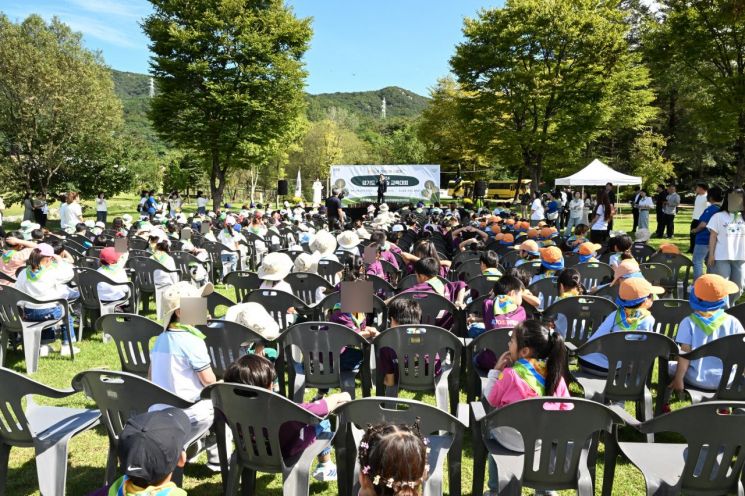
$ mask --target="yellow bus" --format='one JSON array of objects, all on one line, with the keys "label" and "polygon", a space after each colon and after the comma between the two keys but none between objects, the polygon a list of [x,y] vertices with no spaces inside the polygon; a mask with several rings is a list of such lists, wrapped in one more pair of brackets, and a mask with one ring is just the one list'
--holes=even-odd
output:
[{"label": "yellow bus", "polygon": [[473,193],[473,188],[474,184],[473,181],[467,180],[461,180],[457,187],[455,185],[455,180],[448,180],[448,186],[447,193],[449,198],[471,198]]},{"label": "yellow bus", "polygon": [[[485,198],[493,200],[512,201],[515,197],[516,189],[518,180],[514,179],[498,179],[489,181]],[[519,190],[517,194],[518,199],[522,195],[530,192],[531,179],[523,179],[520,183]]]}]

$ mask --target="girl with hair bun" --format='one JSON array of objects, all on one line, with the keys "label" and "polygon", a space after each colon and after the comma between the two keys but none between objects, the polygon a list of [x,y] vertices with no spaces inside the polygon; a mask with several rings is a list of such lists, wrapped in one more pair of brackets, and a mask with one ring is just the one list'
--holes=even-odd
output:
[{"label": "girl with hair bun", "polygon": [[359,477],[360,487],[359,496],[420,496],[421,488],[429,473],[427,458],[429,450],[426,446],[427,442],[421,435],[418,425],[411,426],[387,424],[381,424],[368,427],[360,443],[358,451],[359,464],[361,468]]}]

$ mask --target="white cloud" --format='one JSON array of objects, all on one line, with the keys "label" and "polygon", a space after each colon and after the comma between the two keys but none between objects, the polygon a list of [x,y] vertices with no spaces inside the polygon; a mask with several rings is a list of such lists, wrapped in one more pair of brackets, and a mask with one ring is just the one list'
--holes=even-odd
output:
[{"label": "white cloud", "polygon": [[100,0],[67,0],[73,5],[88,12],[113,16],[117,17],[136,18],[140,18],[147,12],[147,8],[142,2],[136,1]]},{"label": "white cloud", "polygon": [[85,35],[120,47],[129,48],[139,47],[139,45],[133,41],[131,37],[124,32],[114,28],[108,23],[102,22],[90,17],[71,14],[59,14],[60,19],[70,26],[75,31],[80,31]]}]

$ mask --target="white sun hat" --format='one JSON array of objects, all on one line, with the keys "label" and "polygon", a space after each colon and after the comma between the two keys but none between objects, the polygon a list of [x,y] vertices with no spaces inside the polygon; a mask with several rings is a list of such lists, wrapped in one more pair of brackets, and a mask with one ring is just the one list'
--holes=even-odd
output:
[{"label": "white sun hat", "polygon": [[258,271],[258,276],[260,280],[277,281],[281,281],[289,274],[293,267],[293,262],[291,258],[284,253],[274,252],[265,256],[261,265]]},{"label": "white sun hat", "polygon": [[166,328],[170,322],[174,313],[181,308],[181,297],[205,297],[211,294],[214,290],[212,283],[208,283],[200,288],[195,287],[190,283],[186,281],[181,281],[165,288],[160,297],[161,312],[160,313],[163,317],[164,328]]},{"label": "white sun hat", "polygon": [[308,253],[302,253],[296,257],[294,263],[294,272],[317,273],[318,267],[318,260],[312,255]]},{"label": "white sun hat", "polygon": [[254,302],[248,302],[231,306],[226,312],[223,320],[234,322],[244,326],[261,335],[264,339],[271,340],[276,338],[280,335],[278,323],[272,317],[261,304]]},{"label": "white sun hat", "polygon": [[322,230],[317,233],[309,245],[310,249],[318,252],[322,255],[327,255],[332,253],[336,250],[337,244],[336,238],[329,232],[325,230]]},{"label": "white sun hat", "polygon": [[350,250],[356,247],[360,244],[360,237],[355,232],[351,231],[345,231],[338,235],[336,239],[338,244],[341,248],[346,250]]}]

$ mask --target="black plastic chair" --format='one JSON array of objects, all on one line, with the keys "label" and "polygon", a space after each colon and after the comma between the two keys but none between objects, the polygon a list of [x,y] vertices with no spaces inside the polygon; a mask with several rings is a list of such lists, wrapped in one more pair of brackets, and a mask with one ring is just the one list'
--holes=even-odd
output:
[{"label": "black plastic chair", "polygon": [[405,291],[394,297],[390,302],[400,299],[408,299],[415,300],[421,308],[422,312],[422,316],[421,323],[445,328],[458,336],[464,337],[466,332],[465,317],[465,313],[457,308],[454,304],[446,298],[438,294],[425,292]]},{"label": "black plastic chair", "polygon": [[258,277],[257,273],[246,271],[233,271],[226,275],[223,280],[223,284],[232,286],[234,287],[237,302],[245,302],[248,295],[251,291],[258,289],[262,282]]},{"label": "black plastic chair", "polygon": [[134,249],[130,248],[128,251],[129,258],[138,257],[145,258],[149,258],[151,255],[151,253],[144,249]]},{"label": "black plastic chair", "polygon": [[565,268],[570,268],[574,267],[579,264],[579,254],[573,251],[564,252],[563,256],[564,258]]},{"label": "black plastic chair", "polygon": [[478,275],[468,280],[466,283],[471,292],[471,297],[476,298],[490,294],[490,293],[493,288],[495,283],[494,276],[489,277],[482,275]]},{"label": "black plastic chair", "polygon": [[[389,348],[395,352],[398,371],[397,388],[415,391],[434,391],[438,408],[447,411],[448,401],[451,413],[457,412],[461,364],[463,345],[460,339],[445,329],[430,325],[394,326],[375,337],[373,343],[376,362],[376,396],[385,396],[384,376],[380,367],[382,348]],[[436,357],[438,353],[441,361],[441,372],[439,377],[436,373]]]},{"label": "black plastic chair", "polygon": [[684,443],[671,443],[607,442],[604,471],[603,495],[611,495],[617,455],[621,453],[640,471],[645,480],[647,494],[664,494],[668,495],[687,494],[710,495],[733,494],[743,494],[742,472],[745,461],[745,417],[741,410],[745,407],[744,402],[715,401],[689,406],[651,419],[638,426],[642,433],[649,434],[665,432],[677,434],[685,439]]},{"label": "black plastic chair", "polygon": [[[109,485],[114,481],[118,472],[118,444],[119,436],[130,417],[147,412],[155,404],[184,409],[191,407],[194,403],[185,400],[173,393],[154,384],[146,379],[134,374],[105,370],[89,370],[77,374],[72,380],[72,386],[77,391],[83,392],[93,400],[102,413],[102,422],[106,429],[109,439],[109,445],[104,484]],[[205,431],[188,440],[188,445],[192,445],[195,441],[205,435]],[[191,448],[187,453],[193,453]]]},{"label": "black plastic chair", "polygon": [[477,250],[464,250],[456,253],[452,258],[452,263],[454,268],[463,263],[468,261],[475,260],[479,260],[482,252]]},{"label": "black plastic chair", "polygon": [[647,262],[650,257],[656,253],[656,249],[649,245],[645,243],[634,243],[631,248],[631,252],[633,257],[641,264]]},{"label": "black plastic chair", "polygon": [[84,268],[93,270],[97,270],[100,266],[100,259],[96,257],[84,256],[86,257],[81,257],[75,260],[75,265],[80,268]]},{"label": "black plastic chair", "polygon": [[[610,401],[634,401],[638,419],[647,420],[653,417],[652,395],[647,385],[653,371],[655,360],[659,358],[664,363],[679,350],[676,345],[668,336],[652,332],[636,331],[612,332],[611,333],[587,342],[577,349],[576,354],[581,357],[598,352],[607,358],[609,365],[609,372],[603,376],[600,372],[580,370],[572,372],[573,379],[582,386],[585,398],[603,403]],[[664,400],[664,390],[667,386],[666,382],[658,381],[657,398],[659,411]]]},{"label": "black plastic chair", "polygon": [[544,278],[530,285],[528,289],[530,290],[532,294],[539,298],[540,302],[540,308],[545,309],[558,300],[559,296],[557,281],[556,277]]},{"label": "black plastic chair", "polygon": [[[415,274],[410,274],[400,279],[397,289],[400,292],[410,289],[417,284],[417,279]],[[444,284],[446,284],[450,281],[440,276],[437,276],[440,281]]]},{"label": "black plastic chair", "polygon": [[318,274],[332,284],[336,284],[338,275],[338,273],[344,270],[344,266],[340,263],[333,260],[318,260]]},{"label": "black plastic chair", "polygon": [[724,311],[735,317],[742,323],[745,323],[745,303],[730,307]]},{"label": "black plastic chair", "polygon": [[[81,311],[80,320],[80,331],[77,339],[82,340],[85,325],[87,316],[92,328],[95,320],[102,315],[115,312],[116,307],[129,303],[133,309],[137,308],[135,288],[133,282],[119,283],[114,281],[105,275],[95,270],[78,268],[76,271],[76,277],[80,294]],[[103,283],[122,288],[126,288],[128,294],[120,300],[109,302],[101,302],[99,295],[97,285]]]},{"label": "black plastic chair", "polygon": [[295,309],[297,317],[300,318],[311,314],[311,309],[301,300],[295,296],[286,292],[272,289],[260,289],[251,292],[245,301],[248,302],[255,302],[261,304],[278,324],[281,332],[285,330],[294,323],[288,319],[288,311],[291,307]]},{"label": "black plastic chair", "polygon": [[262,344],[266,342],[261,335],[242,325],[231,321],[212,319],[205,325],[196,326],[205,336],[205,342],[210,356],[212,369],[218,379],[222,379],[229,365],[246,353],[249,347],[255,344]]},{"label": "black plastic chair", "polygon": [[377,276],[371,275],[367,275],[366,280],[373,282],[374,293],[378,296],[385,299],[389,298],[395,295],[396,290],[395,286],[390,283],[384,279]]},{"label": "black plastic chair", "polygon": [[520,254],[519,250],[514,250],[509,252],[500,258],[499,262],[504,268],[508,270],[514,267],[517,262],[520,258]]},{"label": "black plastic chair", "polygon": [[0,410],[0,494],[6,494],[6,483],[9,477],[8,466],[10,452],[13,447],[34,448],[39,491],[43,495],[55,495],[64,496],[65,492],[68,463],[68,444],[71,438],[96,426],[101,418],[101,412],[97,410],[78,409],[55,406],[41,406],[34,402],[33,395],[51,399],[59,399],[66,398],[76,393],[72,390],[58,390],[35,381],[23,375],[5,368],[0,368],[0,402],[2,406]]},{"label": "black plastic chair", "polygon": [[[621,418],[609,408],[599,403],[577,398],[561,398],[543,397],[519,401],[491,411],[487,415],[481,402],[471,402],[474,417],[473,430],[473,452],[474,462],[472,494],[481,494],[484,486],[485,464],[488,457],[492,457],[497,465],[499,493],[519,495],[524,486],[543,491],[573,489],[581,496],[593,496],[594,467],[587,460],[595,460],[597,448],[596,438],[599,432],[610,432],[615,424],[622,423]],[[531,447],[523,452],[509,450],[491,438],[490,433],[493,429],[506,427],[516,430],[521,438],[523,446]],[[554,410],[546,408],[547,404],[569,404],[572,410]]]},{"label": "black plastic chair", "polygon": [[182,251],[174,251],[170,253],[180,274],[180,279],[183,281],[192,281],[190,266],[196,265],[204,268],[208,275],[211,275],[210,261],[202,261],[196,256],[190,253]]},{"label": "black plastic chair", "polygon": [[570,349],[578,347],[585,343],[606,317],[617,310],[616,304],[604,298],[596,296],[577,296],[564,298],[555,302],[544,310],[544,314],[562,315],[566,318],[567,326],[564,338]]},{"label": "black plastic chair", "polygon": [[[62,325],[67,332],[71,359],[74,360],[74,356],[71,335],[75,331],[64,325],[70,311],[68,302],[63,299],[46,301],[38,300],[11,286],[0,286],[0,367],[4,364],[10,332],[21,334],[27,374],[35,373],[38,369],[39,354],[41,342],[41,333],[45,329]],[[23,312],[20,306],[22,302],[37,304],[62,305],[62,316],[58,319],[36,322],[24,321]]]},{"label": "black plastic chair", "polygon": [[151,296],[155,298],[156,287],[154,281],[154,272],[158,270],[168,273],[180,274],[178,270],[170,270],[154,259],[138,257],[132,257],[127,260],[126,266],[134,270],[134,282],[137,290],[138,298],[142,303],[142,309],[143,313],[148,313],[149,309],[149,300]]},{"label": "black plastic chair", "polygon": [[[288,385],[287,397],[298,403],[302,402],[306,387],[322,389],[338,388],[355,398],[355,377],[359,371],[343,371],[339,368],[341,351],[347,347],[360,349],[363,353],[363,359],[360,368],[363,396],[370,396],[370,344],[353,330],[343,325],[329,322],[304,322],[289,327],[277,340],[280,345],[280,353],[277,368],[280,373],[284,373],[282,365],[286,366]],[[293,346],[299,349],[302,356],[302,362],[295,362],[292,351]]]},{"label": "black plastic chair", "polygon": [[[328,321],[334,309],[335,305],[341,302],[341,292],[335,292],[328,295],[313,308],[314,312],[313,318],[320,321]],[[373,302],[372,325],[379,331],[385,330],[388,326],[387,317],[387,305],[382,299],[373,294]]]},{"label": "black plastic chair", "polygon": [[469,403],[482,396],[483,387],[486,383],[488,371],[481,370],[476,366],[474,361],[476,356],[481,352],[488,350],[492,351],[497,358],[508,349],[509,342],[511,338],[511,329],[507,328],[498,328],[488,330],[483,333],[472,340],[466,346],[466,388],[467,400]]},{"label": "black plastic chair", "polygon": [[429,450],[428,459],[429,473],[423,485],[423,494],[438,496],[442,495],[443,465],[447,457],[450,496],[461,496],[461,469],[463,436],[468,425],[469,417],[467,405],[460,405],[457,418],[435,407],[414,400],[382,398],[381,397],[359,399],[340,406],[333,411],[339,426],[334,441],[338,471],[338,486],[340,495],[347,496],[359,494],[359,467],[357,449],[367,425],[389,424],[410,425],[417,423],[423,436],[427,439]]},{"label": "black plastic chair", "polygon": [[[230,460],[230,466],[227,472],[223,471],[224,490],[223,494],[231,496],[239,494],[239,488],[242,484],[242,494],[256,494],[256,472],[281,473],[283,477],[283,494],[287,496],[307,495],[309,490],[309,469],[316,456],[331,445],[333,435],[327,438],[319,437],[301,453],[288,459],[283,458],[280,445],[279,433],[282,425],[289,422],[311,425],[317,425],[323,420],[284,397],[280,395],[259,387],[227,383],[218,383],[204,388],[202,397],[211,399],[216,409],[221,412],[236,441],[235,450]],[[224,436],[218,436],[218,444],[224,444]]]},{"label": "black plastic chair", "polygon": [[686,300],[668,299],[654,300],[649,312],[654,317],[655,321],[654,331],[662,334],[674,340],[677,334],[678,327],[681,321],[692,313],[690,303]]},{"label": "black plastic chair", "polygon": [[[217,319],[225,315],[227,309],[237,304],[229,298],[216,291],[207,296],[207,305],[209,314],[213,319]],[[218,311],[218,308],[224,308],[224,311]]]},{"label": "black plastic chair", "polygon": [[609,265],[598,262],[591,262],[587,263],[580,263],[574,266],[574,269],[578,271],[582,279],[582,285],[588,289],[608,283],[612,281],[614,277],[614,271]]},{"label": "black plastic chair", "polygon": [[135,237],[130,237],[129,240],[128,245],[130,249],[141,250],[147,250],[149,246],[148,245],[148,240],[143,238]]},{"label": "black plastic chair", "polygon": [[481,267],[479,259],[470,259],[472,260],[467,260],[462,263],[456,268],[451,270],[449,274],[452,281],[467,281],[482,274]]},{"label": "black plastic chair", "polygon": [[114,341],[123,371],[143,377],[147,377],[150,366],[150,341],[163,332],[163,326],[148,318],[134,314],[119,313],[105,315],[99,318],[95,324],[96,330],[110,336]]},{"label": "black plastic chair", "polygon": [[745,370],[745,334],[736,334],[717,339],[680,356],[689,360],[696,360],[706,357],[715,357],[722,361],[722,376],[716,390],[710,391],[686,385],[685,391],[689,394],[693,403],[699,403],[703,401],[745,401],[745,378],[742,374]]},{"label": "black plastic chair", "polygon": [[665,293],[662,297],[675,297],[675,288],[673,284],[673,273],[670,267],[662,263],[654,263],[649,262],[640,264],[640,270],[644,278],[648,280],[651,284],[665,288]]},{"label": "black plastic chair", "polygon": [[237,256],[237,261],[236,270],[242,270],[242,256],[240,250],[235,250],[231,249],[219,242],[204,241],[202,248],[206,250],[209,256],[212,269],[212,280],[217,281],[222,280],[225,275],[221,258],[222,252],[227,252]]},{"label": "black plastic chair", "polygon": [[389,262],[385,260],[379,260],[387,281],[393,286],[396,286],[401,277],[401,271],[397,269],[394,265]]},{"label": "black plastic chair", "polygon": [[[672,289],[673,297],[688,298],[688,293],[692,278],[693,263],[688,257],[682,254],[669,254],[658,252],[648,258],[648,263],[662,263],[668,266],[672,272],[672,280],[663,284],[664,287]],[[678,294],[678,289],[679,283],[682,289],[682,295]],[[683,273],[681,278],[681,272]]]},{"label": "black plastic chair", "polygon": [[323,288],[325,293],[331,292],[334,286],[325,279],[317,274],[302,272],[289,273],[283,280],[288,283],[292,289],[293,295],[304,301],[306,305],[310,307],[316,305],[316,293],[319,288]]}]

